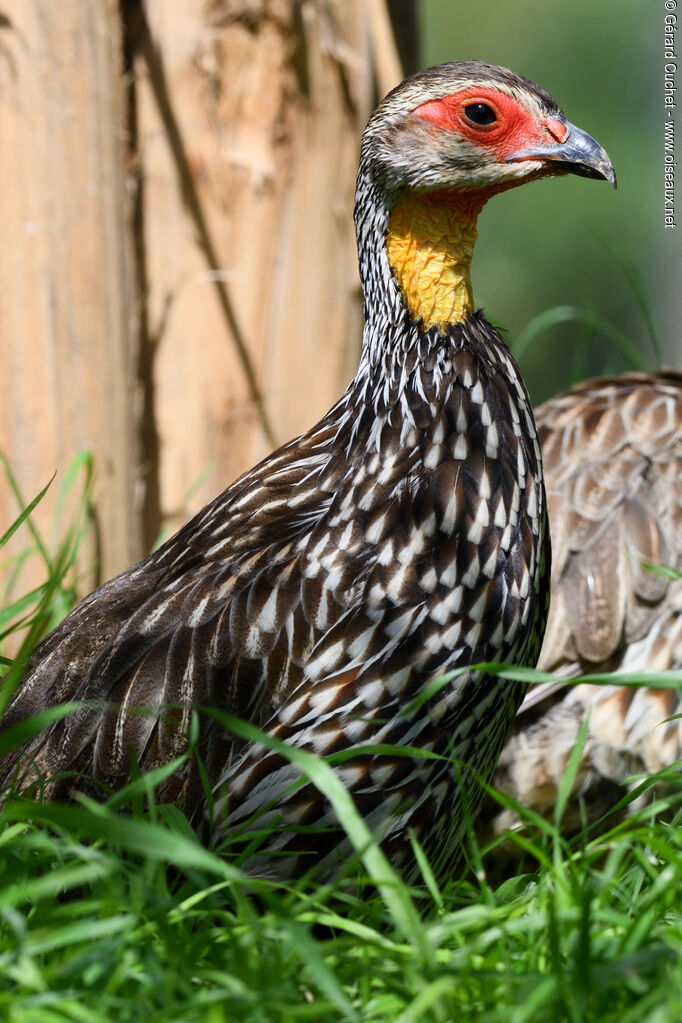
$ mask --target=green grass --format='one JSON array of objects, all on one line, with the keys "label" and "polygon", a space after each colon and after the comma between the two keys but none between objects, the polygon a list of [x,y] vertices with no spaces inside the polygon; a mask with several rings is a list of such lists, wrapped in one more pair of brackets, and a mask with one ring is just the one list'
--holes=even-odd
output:
[{"label": "green grass", "polygon": [[65,807],[12,802],[3,810],[0,843],[0,1018],[8,1020],[291,1021],[297,1020],[446,1021],[457,1019],[520,1021],[571,1020],[678,1020],[682,1011],[682,929],[678,895],[682,881],[682,840],[676,824],[653,824],[643,814],[598,840],[571,851],[546,827],[528,836],[544,864],[536,873],[510,879],[493,891],[481,870],[437,890],[433,882],[410,892],[384,875],[380,890],[363,898],[354,888],[293,887],[287,890],[242,877],[237,869],[201,847],[180,815],[159,810],[122,818],[108,806]]},{"label": "green grass", "polygon": [[[372,840],[345,790],[326,763],[297,751],[291,754],[315,784],[326,790],[358,854],[357,879],[347,878],[335,887],[302,884],[282,888],[242,875],[236,864],[202,847],[179,811],[140,800],[141,781],[101,805],[83,798],[77,806],[61,806],[11,799],[0,810],[0,1019],[15,1023],[55,1023],[65,1021],[138,1023],[346,1021],[436,1023],[476,1020],[505,1023],[679,1021],[682,1017],[682,829],[682,798],[670,771],[671,793],[595,839],[587,832],[567,843],[559,826],[577,756],[569,766],[553,823],[525,814],[526,828],[517,841],[534,868],[496,886],[487,880],[488,855],[470,833],[461,870],[439,887],[418,847],[424,882],[410,889],[403,885]],[[25,638],[18,651],[22,663],[31,644],[65,611],[74,593],[73,571],[85,514],[52,554],[24,515],[17,520],[16,535],[27,532],[27,549],[44,550],[45,583],[26,600],[12,591],[2,621],[7,641],[18,629]],[[71,482],[83,478],[86,509],[90,475],[83,463]],[[17,672],[6,655],[3,694]]]}]

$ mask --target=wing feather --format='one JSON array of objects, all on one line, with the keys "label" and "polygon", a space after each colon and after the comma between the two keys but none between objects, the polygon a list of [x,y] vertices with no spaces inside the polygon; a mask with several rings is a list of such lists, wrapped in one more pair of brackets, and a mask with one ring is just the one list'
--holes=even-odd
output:
[{"label": "wing feather", "polygon": [[[543,454],[553,550],[551,610],[538,667],[569,679],[590,672],[663,670],[682,667],[682,580],[664,569],[682,570],[682,374],[670,371],[590,381],[536,409]],[[589,732],[566,820],[579,822],[578,797],[583,798],[590,820],[607,810],[626,789],[626,779],[641,772],[652,773],[682,757],[682,724],[664,720],[682,710],[682,701],[674,692],[587,685],[568,686],[558,681],[529,690],[499,765],[495,784],[538,812],[551,813],[567,760],[585,715],[590,714]],[[514,822],[513,814],[498,814],[493,827],[498,832]]]}]

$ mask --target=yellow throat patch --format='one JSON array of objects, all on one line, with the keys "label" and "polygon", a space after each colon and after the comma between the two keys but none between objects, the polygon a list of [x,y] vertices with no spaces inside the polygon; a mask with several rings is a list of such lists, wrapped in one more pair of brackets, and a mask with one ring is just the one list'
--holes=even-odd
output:
[{"label": "yellow throat patch", "polygon": [[421,193],[406,188],[398,198],[390,216],[387,243],[387,254],[392,271],[403,292],[411,316],[414,321],[422,320],[425,330],[435,325],[461,321],[474,308],[470,272],[471,259],[477,235],[476,225],[477,217],[488,196],[480,194],[465,195],[451,192]]}]

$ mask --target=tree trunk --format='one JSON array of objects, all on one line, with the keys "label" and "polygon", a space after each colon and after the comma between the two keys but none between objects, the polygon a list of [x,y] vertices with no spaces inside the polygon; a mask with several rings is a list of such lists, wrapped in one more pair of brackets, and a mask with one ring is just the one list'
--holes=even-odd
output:
[{"label": "tree trunk", "polygon": [[[96,452],[94,506],[101,545],[99,571],[107,577],[142,554],[139,514],[134,501],[134,469],[137,458],[134,427],[134,379],[131,354],[135,346],[135,331],[131,316],[131,266],[126,218],[125,166],[126,154],[118,4],[85,0],[4,0],[0,36],[0,190],[0,364],[3,383],[0,407],[0,450],[7,454],[26,497],[33,497],[56,471],[62,480],[73,456],[82,448]],[[0,472],[0,534],[16,513],[16,505]],[[60,483],[58,478],[35,519],[45,530],[53,515]],[[95,551],[89,550],[89,574],[83,585],[94,582]]]},{"label": "tree trunk", "polygon": [[[85,447],[95,454],[95,551],[90,544],[88,566],[98,561],[98,578],[105,579],[146,553],[163,528],[175,527],[256,460],[317,420],[340,396],[354,370],[360,342],[361,312],[352,211],[359,138],[375,98],[375,77],[382,93],[401,77],[384,0],[61,0],[4,0],[0,17],[0,223],[0,362],[4,384],[0,415],[0,451],[7,455],[26,497],[33,496],[57,470],[62,479],[74,454]],[[0,534],[16,513],[15,501],[0,477]],[[45,530],[54,512],[58,484],[35,518]]]},{"label": "tree trunk", "polygon": [[358,140],[373,101],[367,11],[363,2],[239,2],[218,0],[202,5],[193,0],[150,0],[139,32],[135,68],[137,96],[137,141],[143,176],[142,224],[147,282],[147,391],[155,411],[147,462],[156,469],[147,486],[146,542],[151,543],[162,524],[179,522],[259,458],[312,423],[334,403],[352,374],[360,336],[360,312],[352,208]]}]

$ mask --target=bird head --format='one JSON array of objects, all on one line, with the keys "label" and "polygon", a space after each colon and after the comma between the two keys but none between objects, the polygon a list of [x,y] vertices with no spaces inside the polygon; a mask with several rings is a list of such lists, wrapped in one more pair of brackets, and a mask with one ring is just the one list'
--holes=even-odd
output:
[{"label": "bird head", "polygon": [[541,177],[567,173],[606,180],[616,187],[615,170],[605,150],[588,134],[569,121],[550,96],[531,81],[508,70],[477,61],[459,61],[427,69],[408,78],[385,98],[371,119],[362,142],[364,152],[389,190],[406,186],[423,191],[447,189],[470,193],[481,190],[489,194]]},{"label": "bird head", "polygon": [[374,326],[406,311],[420,330],[459,322],[474,310],[470,266],[476,235],[477,216],[484,203],[496,193],[541,177],[571,173],[616,183],[615,170],[605,150],[588,134],[570,122],[552,99],[534,83],[505,69],[476,61],[462,61],[433,67],[410,77],[388,95],[371,118],[363,136],[356,199],[356,219],[360,265],[369,335],[376,336]]}]

